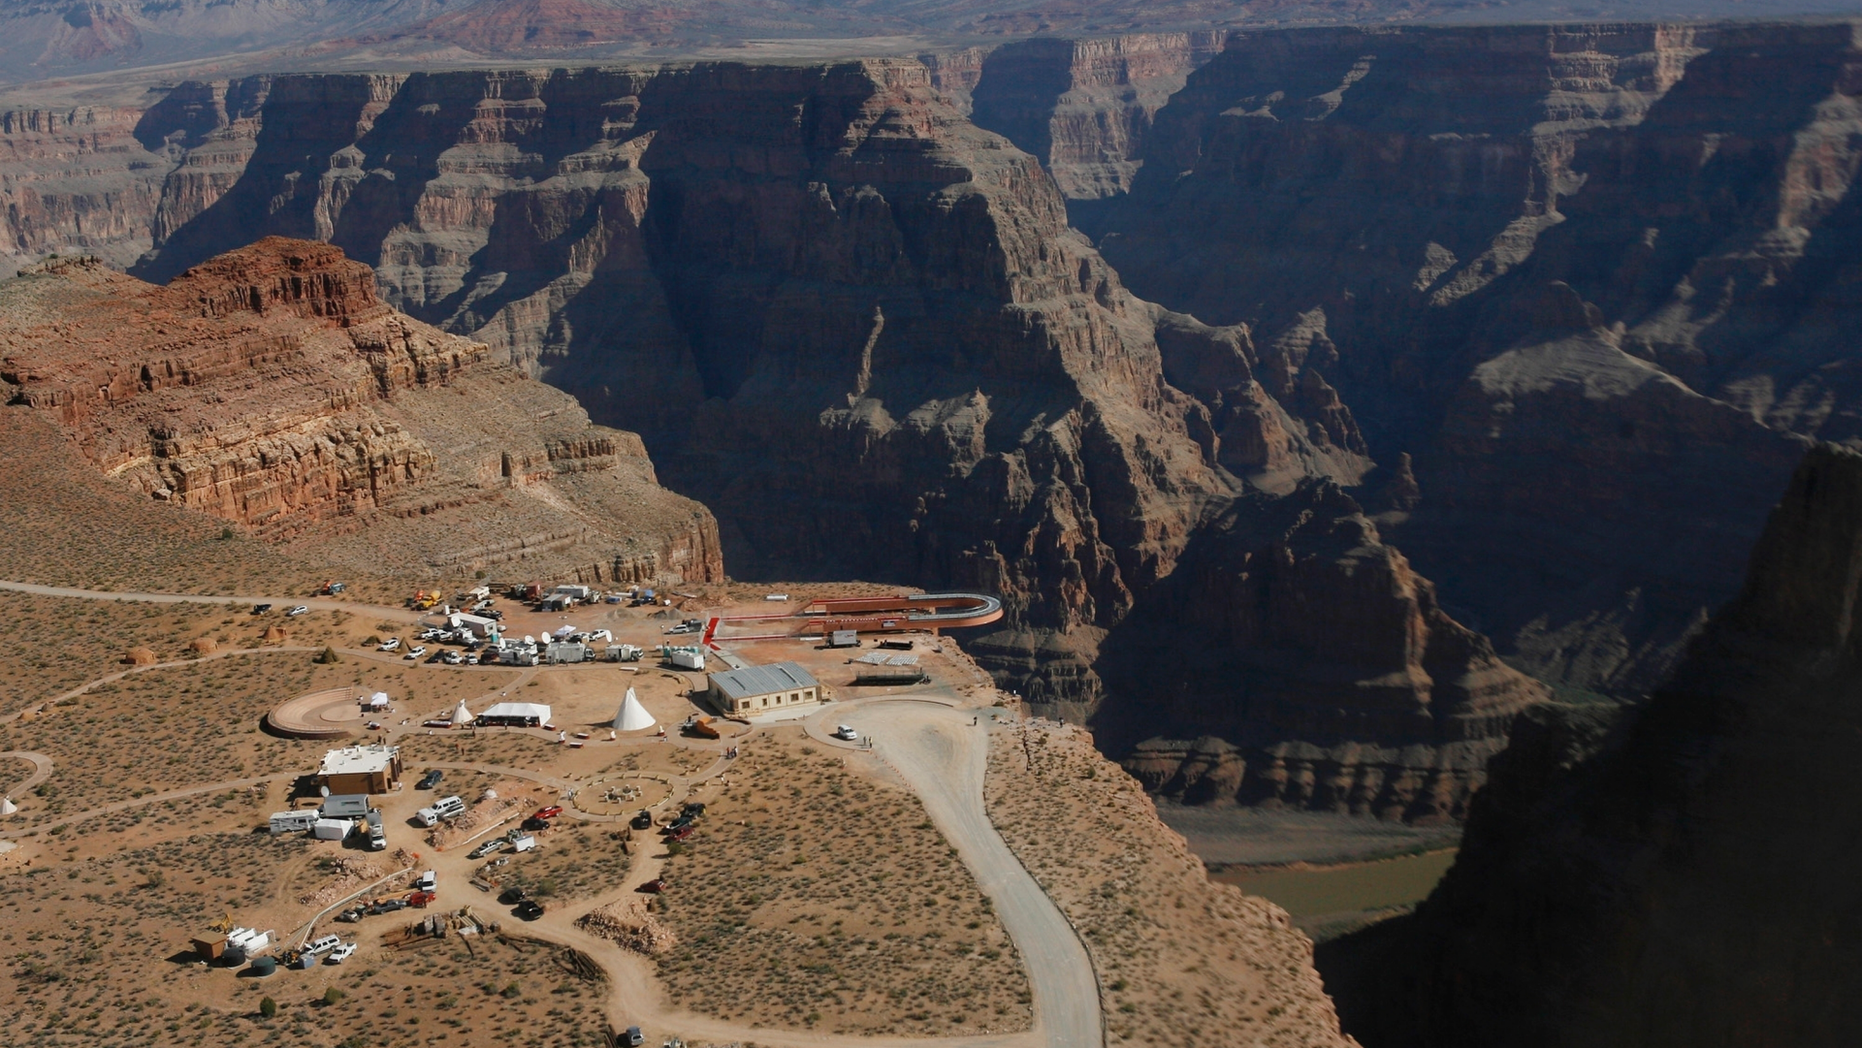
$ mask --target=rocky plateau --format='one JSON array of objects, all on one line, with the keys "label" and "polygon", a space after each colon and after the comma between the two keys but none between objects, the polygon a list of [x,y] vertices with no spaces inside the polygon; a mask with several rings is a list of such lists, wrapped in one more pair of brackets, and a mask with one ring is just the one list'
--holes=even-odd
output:
[{"label": "rocky plateau", "polygon": [[592,425],[573,399],[489,357],[488,347],[397,314],[377,297],[373,273],[327,244],[269,238],[191,268],[164,286],[146,284],[88,259],[62,259],[35,267],[0,286],[0,374],[10,405],[54,417],[91,466],[147,497],[223,520],[285,546],[322,553],[335,565],[378,567],[382,555],[400,556],[415,571],[458,572],[523,561],[525,568],[611,582],[713,580],[724,575],[715,522],[703,507],[660,488],[637,435]]}]

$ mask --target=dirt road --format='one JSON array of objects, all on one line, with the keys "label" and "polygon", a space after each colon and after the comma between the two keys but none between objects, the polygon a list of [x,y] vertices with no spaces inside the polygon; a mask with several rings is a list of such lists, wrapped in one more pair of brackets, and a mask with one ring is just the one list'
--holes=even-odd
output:
[{"label": "dirt road", "polygon": [[238,605],[271,603],[282,609],[301,604],[313,610],[345,611],[375,615],[388,620],[414,623],[420,621],[422,613],[408,609],[321,598],[299,598],[256,596],[231,596],[134,592],[112,592],[49,586],[0,580],[0,589],[51,597],[175,604],[180,603]]},{"label": "dirt road", "polygon": [[1048,1048],[1101,1048],[1103,1037],[1098,987],[1088,954],[1068,921],[1001,839],[987,815],[983,795],[989,727],[970,724],[976,711],[908,701],[888,701],[832,710],[836,719],[855,728],[872,741],[873,749],[917,792],[936,826],[950,842],[994,906],[1022,956],[1033,986],[1036,1025]]}]

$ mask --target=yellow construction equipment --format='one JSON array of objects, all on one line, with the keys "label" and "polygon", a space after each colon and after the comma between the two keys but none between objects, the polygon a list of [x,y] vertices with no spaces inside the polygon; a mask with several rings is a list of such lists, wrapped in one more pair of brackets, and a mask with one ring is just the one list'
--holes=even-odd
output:
[{"label": "yellow construction equipment", "polygon": [[228,912],[224,912],[221,918],[211,923],[207,927],[209,931],[222,934],[230,933],[234,926],[233,920]]}]

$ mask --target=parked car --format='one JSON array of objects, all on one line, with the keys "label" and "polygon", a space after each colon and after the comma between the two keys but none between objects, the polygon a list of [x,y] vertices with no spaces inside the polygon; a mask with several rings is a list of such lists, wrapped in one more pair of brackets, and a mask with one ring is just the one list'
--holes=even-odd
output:
[{"label": "parked car", "polygon": [[340,937],[335,935],[326,935],[311,942],[305,948],[307,952],[318,953],[323,953],[333,950],[342,944]]},{"label": "parked car", "polygon": [[261,615],[270,611],[273,605],[269,603],[263,603],[261,604],[255,604],[252,609],[252,614],[257,615]]},{"label": "parked car", "polygon": [[652,894],[662,894],[669,886],[667,881],[662,878],[657,878],[640,885],[637,891]]},{"label": "parked car", "polygon": [[516,916],[526,921],[533,921],[539,919],[545,912],[543,905],[534,900],[526,899],[517,904],[513,911]]},{"label": "parked car", "polygon": [[626,1048],[639,1048],[645,1041],[644,1035],[639,1026],[630,1026],[618,1037],[618,1043]]},{"label": "parked car", "polygon": [[328,958],[328,963],[341,964],[356,952],[358,947],[356,943],[351,942],[341,944],[332,950]]},{"label": "parked car", "polygon": [[394,638],[390,638],[382,643],[377,650],[385,652],[392,652],[398,649],[401,644],[401,640],[398,637]]},{"label": "parked car", "polygon": [[439,769],[431,769],[417,782],[417,789],[430,790],[436,787],[443,777],[443,772]]},{"label": "parked car", "polygon": [[426,653],[428,649],[424,646],[415,646],[408,651],[404,656],[405,659],[416,660]]},{"label": "parked car", "polygon": [[296,617],[307,613],[310,609],[304,605],[299,605],[293,607],[286,612],[287,617]]},{"label": "parked car", "polygon": [[707,805],[703,802],[688,802],[682,806],[681,810],[682,814],[702,815],[707,810]]},{"label": "parked car", "polygon": [[526,889],[514,886],[504,890],[499,896],[498,901],[505,905],[513,905],[524,901],[528,897]]},{"label": "parked car", "polygon": [[846,741],[857,741],[860,737],[856,730],[846,724],[836,725],[836,730],[832,733],[833,737]]},{"label": "parked car", "polygon": [[476,860],[505,848],[505,842],[501,837],[481,843],[467,854],[470,859]]},{"label": "parked car", "polygon": [[588,637],[588,641],[597,641],[610,642],[614,639],[611,631],[607,629],[597,629],[589,632]]},{"label": "parked car", "polygon": [[669,832],[665,839],[670,842],[683,842],[691,836],[695,828],[689,824],[676,830]]},{"label": "parked car", "polygon": [[457,665],[462,664],[465,660],[465,656],[456,651],[447,651],[440,656],[440,660],[448,665]]},{"label": "parked car", "polygon": [[549,829],[551,824],[546,820],[533,817],[525,819],[520,826],[524,831],[531,832],[535,832]]},{"label": "parked car", "polygon": [[551,805],[540,809],[533,814],[533,817],[537,819],[549,819],[554,818],[562,814],[563,810],[562,806]]},{"label": "parked car", "polygon": [[629,821],[633,829],[648,829],[652,827],[653,823],[653,818],[651,814],[648,810],[643,809]]}]

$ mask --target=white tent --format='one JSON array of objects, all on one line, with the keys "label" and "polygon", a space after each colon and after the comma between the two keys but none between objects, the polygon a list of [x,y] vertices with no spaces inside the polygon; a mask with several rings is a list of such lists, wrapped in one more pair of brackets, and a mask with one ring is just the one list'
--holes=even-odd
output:
[{"label": "white tent", "polygon": [[624,701],[613,722],[613,728],[623,731],[641,731],[655,726],[656,721],[644,708],[637,698],[634,689],[630,687],[626,692]]},{"label": "white tent", "polygon": [[0,816],[10,815],[16,813],[18,809],[15,803],[11,801],[10,797],[0,798]]},{"label": "white tent", "polygon": [[458,727],[470,724],[475,717],[467,708],[463,698],[457,705],[452,715],[451,722],[453,726]]}]

